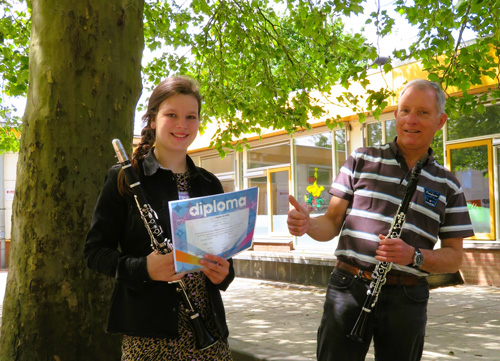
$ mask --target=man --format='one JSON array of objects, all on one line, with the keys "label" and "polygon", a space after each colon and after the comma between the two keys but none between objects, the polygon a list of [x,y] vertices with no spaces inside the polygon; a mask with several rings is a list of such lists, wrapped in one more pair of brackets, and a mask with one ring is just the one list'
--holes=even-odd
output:
[{"label": "man", "polygon": [[[376,360],[411,361],[420,360],[423,350],[429,289],[425,276],[431,273],[452,273],[458,271],[463,255],[463,238],[473,236],[473,232],[463,193],[457,179],[433,158],[430,145],[436,132],[443,127],[447,119],[444,109],[446,98],[440,85],[419,78],[408,83],[401,92],[395,116],[397,136],[393,142],[379,147],[367,147],[358,149],[348,158],[331,187],[332,198],[325,214],[314,218],[290,195],[290,203],[294,208],[288,214],[288,228],[292,235],[301,236],[306,233],[318,241],[328,241],[340,234],[338,247],[335,252],[337,263],[331,275],[327,291],[322,320],[318,332],[317,358],[321,361],[331,360],[346,361],[364,360],[373,337]],[[375,266],[379,262],[394,263],[374,308],[367,318],[365,340],[361,343],[347,337],[354,326],[364,303]],[[406,223],[399,238],[387,238],[388,231],[403,197],[411,171],[419,159],[423,164],[418,186],[406,215]],[[440,249],[433,249],[439,238],[441,242]]]}]

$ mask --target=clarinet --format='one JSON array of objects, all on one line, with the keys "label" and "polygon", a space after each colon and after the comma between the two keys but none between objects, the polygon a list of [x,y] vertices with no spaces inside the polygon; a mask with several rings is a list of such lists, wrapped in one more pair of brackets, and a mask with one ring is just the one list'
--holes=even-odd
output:
[{"label": "clarinet", "polygon": [[[372,280],[370,284],[364,304],[353,328],[347,337],[358,342],[364,342],[364,336],[366,329],[366,322],[376,304],[383,285],[385,284],[387,275],[391,269],[393,264],[392,262],[379,262],[376,266],[372,274]],[[387,238],[399,238],[406,220],[406,213],[413,195],[416,190],[421,170],[423,166],[423,162],[419,160],[413,169],[401,203],[392,222]]]},{"label": "clarinet", "polygon": [[[118,160],[121,165],[131,189],[142,219],[149,234],[151,241],[151,246],[154,251],[159,254],[165,254],[172,252],[173,248],[170,240],[165,237],[162,229],[158,222],[158,218],[156,213],[147,201],[140,182],[122,145],[120,139],[114,139],[112,142]],[[209,332],[203,323],[199,314],[191,303],[186,291],[186,286],[183,280],[168,283],[177,283],[176,291],[186,308],[191,326],[194,332],[197,351],[209,348],[218,342]]]}]

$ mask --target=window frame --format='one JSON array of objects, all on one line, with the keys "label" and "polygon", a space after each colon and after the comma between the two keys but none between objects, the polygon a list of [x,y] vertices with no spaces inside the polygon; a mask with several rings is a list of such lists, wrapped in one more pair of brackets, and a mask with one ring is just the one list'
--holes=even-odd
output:
[{"label": "window frame", "polygon": [[488,172],[489,200],[490,198],[490,233],[482,233],[476,234],[472,237],[465,238],[467,240],[482,241],[489,242],[497,240],[496,227],[495,180],[494,168],[493,149],[492,138],[487,139],[473,140],[457,142],[450,144],[446,144],[446,166],[451,172],[451,150],[469,148],[480,146],[487,146]]}]

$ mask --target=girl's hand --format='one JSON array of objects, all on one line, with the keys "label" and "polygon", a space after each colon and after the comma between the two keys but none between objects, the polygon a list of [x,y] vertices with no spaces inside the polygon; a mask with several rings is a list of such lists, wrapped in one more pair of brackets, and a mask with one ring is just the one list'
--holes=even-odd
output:
[{"label": "girl's hand", "polygon": [[185,274],[186,272],[176,273],[174,265],[173,253],[169,253],[165,255],[159,254],[155,252],[151,252],[147,257],[147,268],[149,276],[152,280],[159,281],[172,282],[180,280]]},{"label": "girl's hand", "polygon": [[229,273],[230,262],[222,257],[216,255],[206,254],[203,259],[199,260],[199,264],[204,267],[201,271],[208,277],[213,284],[220,284],[226,277]]}]

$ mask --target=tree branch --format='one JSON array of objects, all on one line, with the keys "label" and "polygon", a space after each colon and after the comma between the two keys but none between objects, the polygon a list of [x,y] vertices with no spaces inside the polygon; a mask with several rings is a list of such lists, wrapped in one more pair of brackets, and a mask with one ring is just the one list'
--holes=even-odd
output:
[{"label": "tree branch", "polygon": [[[453,55],[452,56],[450,63],[447,68],[443,75],[443,81],[448,75],[448,74],[451,70],[455,64],[457,60],[459,51],[458,50],[462,41],[462,36],[468,22],[468,19],[471,8],[470,0],[469,1],[466,11],[463,18],[462,19],[462,24],[460,30],[459,36],[457,40]],[[444,90],[446,93],[448,86],[448,81],[444,84],[446,85]]]}]

